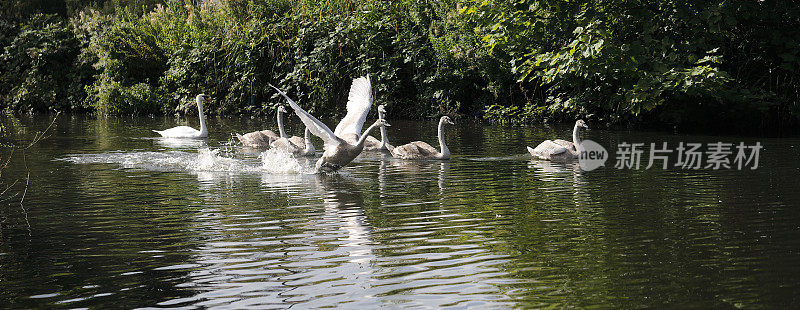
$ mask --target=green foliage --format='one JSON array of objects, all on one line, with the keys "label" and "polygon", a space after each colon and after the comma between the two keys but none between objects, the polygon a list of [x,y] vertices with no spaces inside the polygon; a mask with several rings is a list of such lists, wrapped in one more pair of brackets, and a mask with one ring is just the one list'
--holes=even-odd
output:
[{"label": "green foliage", "polygon": [[[342,115],[351,79],[368,74],[372,77],[376,102],[387,105],[391,117],[428,117],[441,114],[481,116],[492,121],[522,124],[588,118],[594,122],[615,123],[646,122],[667,125],[728,121],[746,126],[785,125],[798,123],[800,80],[800,34],[792,22],[800,19],[800,7],[787,2],[670,0],[666,1],[626,1],[474,0],[365,2],[352,0],[165,1],[145,0],[92,1],[87,8],[77,1],[40,0],[31,2],[13,1],[0,4],[1,12],[20,12],[0,23],[2,52],[0,106],[19,110],[49,110],[90,109],[99,114],[166,114],[191,112],[194,95],[203,91],[216,99],[207,106],[209,114],[268,114],[282,101],[267,84],[277,84],[317,116]],[[39,11],[53,12],[59,15],[32,14]]]},{"label": "green foliage", "polygon": [[[101,113],[128,113],[131,109],[119,107],[121,96],[133,85],[144,83],[160,94],[160,104],[143,106],[134,113],[161,113],[186,112],[196,93],[205,92],[217,98],[207,107],[211,113],[267,113],[282,101],[267,85],[273,83],[284,88],[309,110],[320,115],[338,115],[343,112],[350,83],[354,77],[367,74],[372,76],[377,101],[387,105],[395,116],[422,117],[443,113],[456,114],[477,114],[482,110],[484,102],[507,97],[498,94],[506,88],[486,86],[492,80],[498,80],[496,67],[484,68],[496,61],[477,50],[481,48],[470,28],[456,19],[455,2],[441,3],[415,1],[364,3],[353,1],[318,2],[263,1],[259,2],[229,1],[201,6],[176,1],[167,6],[158,5],[151,11],[140,16],[127,8],[118,8],[110,19],[98,14],[86,21],[96,33],[91,36],[90,51],[99,58],[94,66],[99,72],[94,83],[89,89],[89,102]],[[507,80],[511,81],[511,74],[500,74]]]},{"label": "green foliage", "polygon": [[540,116],[546,114],[543,107],[539,107],[531,105],[518,106],[514,105],[509,106],[497,105],[491,105],[486,108],[484,116],[487,119],[491,120],[496,123],[505,124],[513,124],[520,125],[531,124],[543,121],[542,117]]},{"label": "green foliage", "polygon": [[52,15],[35,15],[22,25],[13,40],[8,43],[0,57],[2,65],[2,73],[0,85],[2,100],[6,105],[16,110],[62,110],[80,107],[84,95],[81,85],[63,81],[83,81],[89,73],[89,68],[76,63],[75,60],[80,51],[80,45],[65,23]]},{"label": "green foliage", "polygon": [[[738,111],[753,116],[771,117],[780,105],[797,106],[798,32],[791,29],[800,16],[797,6],[788,2],[726,1],[702,1],[680,0],[650,2],[609,0],[586,2],[571,2],[520,0],[512,1],[476,0],[461,10],[476,23],[476,32],[497,57],[507,59],[516,78],[540,97],[525,104],[540,107],[525,110],[542,116],[574,118],[581,115],[612,123],[637,119],[679,123],[692,122],[691,116],[673,112],[693,110],[701,105],[726,112]],[[784,80],[774,84],[780,91],[764,90],[765,73],[779,71]],[[719,112],[716,120],[729,119],[735,115]],[[498,108],[486,115],[493,118]],[[770,42],[762,37],[774,37]]]},{"label": "green foliage", "polygon": [[354,10],[350,13],[330,16],[321,15],[315,11],[302,11],[292,16],[298,32],[289,46],[292,53],[292,69],[281,81],[281,85],[288,85],[310,103],[312,110],[330,114],[342,113],[351,79],[360,75],[371,74],[377,103],[386,104],[393,116],[410,117],[424,117],[440,114],[477,114],[487,100],[495,97],[489,88],[483,88],[490,76],[482,65],[491,61],[485,54],[476,51],[479,47],[470,30],[456,19],[455,2],[404,1],[400,2],[378,2],[345,6]]}]

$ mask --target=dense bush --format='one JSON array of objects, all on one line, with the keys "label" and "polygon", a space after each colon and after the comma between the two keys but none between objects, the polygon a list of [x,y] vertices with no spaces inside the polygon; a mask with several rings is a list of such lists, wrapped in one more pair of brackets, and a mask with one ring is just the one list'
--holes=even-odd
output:
[{"label": "dense bush", "polygon": [[374,81],[376,101],[387,105],[394,115],[409,117],[423,117],[443,113],[477,114],[489,96],[480,87],[488,76],[478,69],[481,59],[465,56],[466,52],[456,52],[459,48],[465,50],[473,48],[463,46],[457,41],[459,35],[472,38],[472,34],[461,29],[459,25],[448,20],[453,12],[446,3],[410,2],[377,2],[369,4],[350,14],[316,18],[307,12],[294,16],[299,27],[298,33],[289,49],[292,53],[293,69],[281,82],[297,87],[298,92],[306,95],[316,110],[327,112],[333,107],[340,111],[347,96],[347,90],[352,77],[370,73]]},{"label": "dense bush", "polygon": [[[80,52],[80,44],[68,27],[66,22],[53,15],[43,15],[39,14],[31,17],[25,24],[21,25],[13,40],[7,43],[0,57],[2,68],[0,79],[0,95],[4,104],[15,110],[62,110],[80,107],[85,95],[81,85],[90,75],[90,68],[76,63],[77,56]],[[76,83],[64,81],[75,81]]]},{"label": "dense bush", "polygon": [[493,117],[566,117],[586,116],[611,123],[634,119],[679,124],[728,120],[766,123],[775,119],[797,121],[797,107],[800,32],[794,31],[800,21],[800,7],[790,1],[696,1],[692,0],[640,1],[607,0],[580,2],[521,0],[510,1],[476,0],[461,10],[477,24],[476,31],[497,57],[507,59],[518,81],[526,85],[526,91],[536,94],[535,99],[521,104],[526,108],[493,107],[487,115]]},{"label": "dense bush", "polygon": [[[515,84],[504,63],[484,52],[470,26],[460,19],[456,9],[457,1],[441,2],[422,2],[412,1],[364,3],[356,1],[338,1],[330,2],[265,0],[261,1],[224,1],[218,4],[197,5],[191,1],[170,1],[163,5],[129,5],[117,7],[110,15],[91,9],[75,13],[70,19],[72,27],[58,26],[49,36],[62,36],[71,41],[70,47],[59,48],[83,69],[90,65],[91,80],[57,80],[65,86],[84,91],[81,102],[101,114],[127,114],[170,113],[191,111],[192,98],[199,92],[209,93],[216,98],[208,108],[210,113],[238,113],[259,114],[268,113],[280,100],[267,85],[271,83],[282,86],[310,110],[318,114],[337,115],[342,114],[351,78],[370,73],[374,81],[376,100],[389,106],[392,115],[398,117],[425,117],[443,113],[479,115],[487,102],[512,103],[506,83]],[[8,100],[2,102],[10,107],[38,110],[71,108],[57,103],[63,96],[52,93],[49,100],[39,100],[39,105],[22,107]],[[8,77],[21,77],[13,71]],[[11,81],[6,85],[17,85],[19,81]]]},{"label": "dense bush", "polygon": [[267,84],[278,84],[316,115],[342,115],[351,78],[370,73],[377,103],[386,104],[392,117],[428,117],[440,114],[482,116],[492,121],[530,124],[550,120],[570,120],[579,116],[607,124],[636,122],[675,126],[725,121],[750,128],[797,123],[800,62],[800,38],[795,28],[800,21],[800,8],[790,2],[669,0],[665,1],[545,1],[539,0],[357,1],[269,0],[247,1],[136,0],[94,1],[84,8],[77,0],[51,6],[53,15],[31,14],[58,0],[43,0],[31,2],[10,1],[0,6],[2,12],[21,12],[0,23],[2,106],[18,110],[62,110],[85,108],[100,114],[167,114],[192,112],[194,95],[202,91],[216,98],[207,107],[208,113],[263,115],[282,102]]}]

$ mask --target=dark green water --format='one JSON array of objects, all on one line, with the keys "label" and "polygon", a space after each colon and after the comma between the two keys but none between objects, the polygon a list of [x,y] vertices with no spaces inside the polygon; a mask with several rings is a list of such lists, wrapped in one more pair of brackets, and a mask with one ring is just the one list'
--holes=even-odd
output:
[{"label": "dark green water", "polygon": [[[248,152],[228,143],[232,132],[273,127],[254,120],[210,119],[211,138],[201,144],[178,145],[155,139],[151,130],[176,126],[174,119],[132,118],[96,119],[62,114],[46,138],[23,153],[17,152],[2,174],[4,186],[21,179],[0,201],[0,308],[155,307],[312,308],[331,306],[354,309],[385,307],[525,308],[546,307],[611,308],[667,307],[680,308],[797,308],[800,304],[800,138],[750,138],[726,136],[678,136],[659,133],[588,131],[583,135],[615,151],[618,142],[762,142],[758,170],[616,170],[613,155],[605,167],[588,173],[568,165],[531,160],[524,148],[545,139],[570,137],[569,127],[507,128],[462,121],[449,128],[446,137],[454,157],[449,161],[402,162],[378,153],[364,154],[340,173],[323,176],[303,173],[314,161],[296,161],[282,154]],[[394,145],[420,139],[435,145],[435,122],[391,121],[390,136]],[[46,117],[23,118],[14,127],[17,144],[28,140],[50,123]],[[301,134],[297,119],[290,119],[290,133]],[[21,206],[20,201],[28,169],[31,178]]]}]

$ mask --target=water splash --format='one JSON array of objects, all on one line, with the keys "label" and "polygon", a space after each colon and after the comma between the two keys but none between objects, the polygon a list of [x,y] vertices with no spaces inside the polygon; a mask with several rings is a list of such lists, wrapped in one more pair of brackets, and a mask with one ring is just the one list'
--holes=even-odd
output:
[{"label": "water splash", "polygon": [[257,166],[248,165],[242,160],[220,155],[220,149],[215,149],[204,148],[199,149],[195,159],[187,163],[186,170],[192,171],[213,172],[260,172]]},{"label": "water splash", "polygon": [[196,152],[175,151],[157,152],[148,151],[144,152],[125,152],[115,151],[96,154],[83,154],[73,155],[60,159],[76,164],[117,164],[126,169],[139,169],[157,171],[219,172],[248,173],[297,174],[309,173],[310,169],[305,167],[288,153],[268,150],[259,155],[260,162],[249,158],[235,158],[229,150],[225,150],[206,148],[201,148]]},{"label": "water splash", "polygon": [[260,154],[259,157],[262,162],[261,170],[276,174],[306,174],[313,173],[310,169],[305,167],[294,157],[290,153],[272,149],[268,149]]}]

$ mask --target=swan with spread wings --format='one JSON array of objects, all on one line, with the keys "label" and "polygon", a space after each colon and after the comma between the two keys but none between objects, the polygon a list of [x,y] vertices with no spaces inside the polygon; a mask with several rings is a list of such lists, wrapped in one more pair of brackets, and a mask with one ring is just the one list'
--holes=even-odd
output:
[{"label": "swan with spread wings", "polygon": [[382,118],[375,121],[362,135],[361,130],[368,114],[373,101],[370,77],[366,76],[353,79],[347,103],[347,114],[339,123],[334,131],[303,109],[281,90],[274,86],[270,85],[280,93],[288,102],[292,108],[311,133],[321,138],[324,143],[324,151],[322,156],[316,163],[317,172],[332,172],[340,169],[349,163],[362,152],[366,138],[370,131],[383,125],[390,126]]}]

